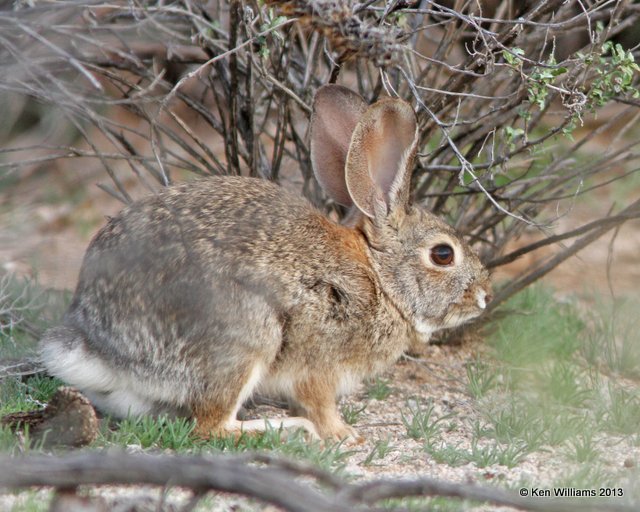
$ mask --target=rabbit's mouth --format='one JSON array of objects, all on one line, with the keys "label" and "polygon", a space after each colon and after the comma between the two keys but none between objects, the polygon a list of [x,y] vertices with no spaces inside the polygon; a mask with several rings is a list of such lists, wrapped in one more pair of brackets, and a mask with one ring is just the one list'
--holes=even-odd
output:
[{"label": "rabbit's mouth", "polygon": [[441,325],[442,328],[455,328],[480,316],[484,312],[484,308],[478,306],[474,304],[466,307],[460,307],[460,304],[452,304],[452,305],[443,317]]},{"label": "rabbit's mouth", "polygon": [[[485,312],[492,298],[489,287],[484,283],[480,284],[473,283],[465,291],[458,301],[449,303],[444,312],[441,316],[428,322],[432,332],[436,330],[447,328],[455,328],[480,316]],[[417,332],[422,332],[417,328]]]},{"label": "rabbit's mouth", "polygon": [[490,292],[490,288],[485,284],[475,284],[467,288],[460,303],[452,303],[447,310],[443,318],[443,326],[449,328],[456,327],[478,317],[484,313],[492,299]]},{"label": "rabbit's mouth", "polygon": [[476,303],[466,304],[455,303],[450,305],[446,312],[440,318],[420,319],[416,319],[413,327],[420,339],[428,341],[433,333],[442,329],[449,329],[457,327],[478,317],[483,313],[485,308]]},{"label": "rabbit's mouth", "polygon": [[452,304],[444,315],[438,319],[434,319],[430,321],[419,320],[414,324],[414,328],[419,338],[425,341],[429,340],[432,334],[439,330],[457,327],[481,315],[484,310],[477,307],[460,308],[461,304]]}]

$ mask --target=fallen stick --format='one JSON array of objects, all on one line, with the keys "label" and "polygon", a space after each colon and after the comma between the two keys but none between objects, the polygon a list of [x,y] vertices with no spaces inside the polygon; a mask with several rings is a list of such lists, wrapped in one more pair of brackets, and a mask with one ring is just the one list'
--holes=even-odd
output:
[{"label": "fallen stick", "polygon": [[[636,508],[603,500],[585,500],[521,498],[513,493],[494,488],[469,484],[460,484],[425,478],[410,480],[385,479],[358,484],[349,484],[328,473],[301,462],[293,462],[262,454],[249,454],[234,456],[196,456],[85,452],[55,457],[42,455],[17,457],[0,456],[0,488],[52,487],[68,491],[82,485],[153,485],[192,489],[197,496],[209,491],[221,491],[258,499],[292,512],[347,512],[355,509],[373,511],[375,503],[390,498],[444,496],[489,503],[524,510],[552,512],[602,511],[631,512]],[[308,483],[310,478],[331,488],[326,492],[321,492],[317,486]],[[300,481],[297,477],[305,477],[307,481]]]}]

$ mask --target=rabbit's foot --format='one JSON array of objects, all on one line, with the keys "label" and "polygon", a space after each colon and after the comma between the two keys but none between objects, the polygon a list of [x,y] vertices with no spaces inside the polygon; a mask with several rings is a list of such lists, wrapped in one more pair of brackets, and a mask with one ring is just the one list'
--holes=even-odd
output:
[{"label": "rabbit's foot", "polygon": [[226,429],[233,432],[261,433],[269,429],[302,429],[306,431],[311,440],[316,440],[320,439],[315,426],[310,420],[302,417],[287,417],[285,418],[276,418],[247,420],[243,421],[237,420],[233,420],[227,424]]},{"label": "rabbit's foot", "polygon": [[344,438],[344,444],[350,446],[360,445],[365,442],[365,438],[357,433],[353,428],[349,427],[349,434]]},{"label": "rabbit's foot", "polygon": [[358,434],[354,428],[342,422],[338,423],[334,424],[330,432],[325,432],[323,438],[327,440],[342,441],[346,445],[352,446],[361,444],[366,440]]},{"label": "rabbit's foot", "polygon": [[311,440],[318,440],[320,437],[315,426],[310,420],[300,417],[288,417],[286,418],[258,419],[241,421],[239,420],[232,420],[228,422],[223,426],[212,426],[206,422],[197,422],[195,434],[205,439],[209,439],[226,435],[257,434],[263,433],[270,429],[285,429],[289,430],[298,429],[302,429],[306,431],[308,436]]},{"label": "rabbit's foot", "polygon": [[321,375],[312,375],[306,380],[300,382],[296,385],[294,402],[305,414],[316,427],[321,439],[329,441],[343,441],[349,444],[358,444],[364,441],[353,428],[343,421],[337,408],[336,401],[337,378],[328,371]]},{"label": "rabbit's foot", "polygon": [[225,429],[219,426],[212,426],[205,423],[204,424],[197,420],[196,421],[196,426],[194,430],[194,435],[200,438],[205,440],[209,440],[221,437],[223,437],[228,433]]}]

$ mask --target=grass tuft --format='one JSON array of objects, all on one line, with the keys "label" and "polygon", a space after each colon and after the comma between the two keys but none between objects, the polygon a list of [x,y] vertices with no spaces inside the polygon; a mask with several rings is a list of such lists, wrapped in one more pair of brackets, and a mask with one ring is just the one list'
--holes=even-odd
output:
[{"label": "grass tuft", "polygon": [[384,400],[390,396],[394,389],[389,385],[389,380],[378,377],[376,379],[369,383],[366,390],[366,394],[367,398],[371,399],[380,400]]},{"label": "grass tuft", "polygon": [[404,412],[401,412],[401,418],[409,437],[416,440],[423,440],[429,443],[436,435],[440,434],[446,420],[454,417],[454,414],[449,414],[436,418],[435,416],[434,405],[432,401],[428,402],[426,406],[421,406],[416,400],[410,400],[407,405],[410,413],[406,416]]},{"label": "grass tuft", "polygon": [[144,449],[169,449],[183,451],[197,449],[200,445],[200,440],[192,436],[196,425],[193,421],[183,418],[170,418],[164,417],[154,418],[146,416],[138,418],[130,418],[122,420],[114,424],[114,428],[103,429],[97,443],[101,445],[139,446]]},{"label": "grass tuft", "polygon": [[367,404],[360,405],[345,404],[341,408],[341,412],[344,419],[347,424],[351,425],[355,425],[366,408]]},{"label": "grass tuft", "polygon": [[391,439],[387,436],[386,438],[377,440],[374,445],[374,446],[365,459],[362,464],[365,465],[371,465],[374,460],[381,460],[385,458],[390,452],[393,448],[393,445],[391,443]]},{"label": "grass tuft", "polygon": [[209,439],[201,438],[194,433],[195,423],[191,420],[183,418],[152,417],[128,418],[117,422],[111,422],[109,428],[103,429],[94,447],[120,446],[130,448],[134,446],[144,450],[168,449],[184,453],[223,452],[268,451],[306,460],[322,468],[340,473],[346,465],[346,459],[353,453],[344,449],[342,443],[321,443],[317,441],[310,442],[305,437],[305,432],[301,430],[291,431],[267,427],[265,433],[243,433],[239,435],[220,436]]},{"label": "grass tuft", "polygon": [[35,375],[24,381],[17,377],[8,377],[0,380],[0,416],[16,412],[32,410],[42,408],[49,400],[59,386],[63,385],[63,382],[58,379],[40,375]]}]

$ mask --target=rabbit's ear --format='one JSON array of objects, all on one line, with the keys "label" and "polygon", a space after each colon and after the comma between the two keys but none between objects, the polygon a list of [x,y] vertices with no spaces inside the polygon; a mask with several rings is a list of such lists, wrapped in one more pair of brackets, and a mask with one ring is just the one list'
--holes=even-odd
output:
[{"label": "rabbit's ear", "polygon": [[311,123],[311,139],[310,146],[312,166],[317,180],[325,191],[334,201],[348,207],[353,205],[352,199],[348,192],[345,180],[345,164],[353,131],[361,117],[367,108],[367,104],[361,96],[347,88],[339,85],[330,84],[320,88],[315,95]]},{"label": "rabbit's ear", "polygon": [[370,217],[385,215],[407,205],[409,198],[411,168],[418,142],[418,134],[416,118],[412,107],[407,103],[398,99],[385,99],[379,101],[370,107],[361,118],[353,133],[347,158],[345,174],[348,191],[357,208]]}]

